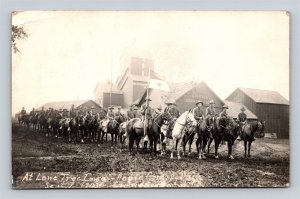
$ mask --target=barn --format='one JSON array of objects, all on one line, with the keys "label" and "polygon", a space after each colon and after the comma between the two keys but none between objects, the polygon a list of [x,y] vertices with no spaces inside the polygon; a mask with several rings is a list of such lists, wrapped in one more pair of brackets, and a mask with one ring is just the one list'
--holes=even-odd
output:
[{"label": "barn", "polygon": [[69,101],[63,101],[49,102],[38,108],[37,110],[41,110],[43,106],[45,110],[52,108],[56,110],[63,109],[65,109],[70,110],[72,105],[74,105],[75,108],[81,109],[87,111],[91,110],[93,107],[93,112],[95,112],[97,113],[102,111],[102,107],[100,107],[97,103],[92,100],[73,100]]},{"label": "barn", "polygon": [[265,133],[275,134],[279,138],[289,138],[289,101],[277,92],[275,91],[263,90],[247,88],[243,88],[239,87],[230,94],[226,99],[226,100],[240,103],[244,105],[257,116],[259,120],[262,120],[266,122]]},{"label": "barn", "polygon": [[[203,100],[204,104],[203,110],[209,106],[209,101],[214,100],[216,109],[218,113],[221,112],[222,107],[224,103],[207,84],[203,81],[199,82],[192,81],[190,82],[184,82],[180,83],[168,82],[170,88],[169,92],[162,91],[157,89],[149,89],[148,94],[151,99],[151,104],[152,108],[156,108],[160,106],[163,108],[167,105],[164,104],[169,101],[175,101],[177,105],[178,110],[182,113],[187,110],[189,110],[195,107],[195,102],[198,100]],[[140,105],[143,103],[147,95],[145,91],[141,98],[136,102]]]}]

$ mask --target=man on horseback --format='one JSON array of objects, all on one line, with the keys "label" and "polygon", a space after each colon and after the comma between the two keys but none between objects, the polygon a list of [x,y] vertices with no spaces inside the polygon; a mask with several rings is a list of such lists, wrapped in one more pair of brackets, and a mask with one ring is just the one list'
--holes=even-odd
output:
[{"label": "man on horseback", "polygon": [[[224,104],[226,105],[223,105],[221,113],[219,114],[219,118],[224,120],[224,122],[225,120],[227,124],[228,122],[228,118],[227,109],[229,109],[228,105]],[[224,146],[225,143],[225,139],[224,141],[225,136],[223,132],[222,137],[222,143]]]},{"label": "man on horseback", "polygon": [[217,115],[216,111],[214,107],[214,103],[215,104],[213,100],[210,100],[209,105],[209,107],[207,107],[206,112],[207,119],[209,128],[209,135],[212,140],[213,136],[212,138],[212,132],[211,132],[213,125],[213,120],[214,120],[216,115]]},{"label": "man on horseback", "polygon": [[44,116],[45,114],[44,106],[43,106],[41,111],[40,114]]},{"label": "man on horseback", "polygon": [[148,134],[149,128],[151,124],[150,124],[152,117],[152,109],[149,104],[151,100],[152,99],[148,98],[144,101],[146,101],[146,103],[142,105],[141,109],[142,121],[144,125],[144,137],[145,135],[144,141],[149,141],[149,137]]},{"label": "man on horseback", "polygon": [[69,113],[71,118],[75,118],[76,116],[76,111],[74,107],[74,105],[73,103],[69,111]]},{"label": "man on horseback", "polygon": [[105,118],[102,122],[102,123],[103,130],[106,134],[107,132],[108,123],[115,118],[115,115],[113,111],[114,107],[110,106],[108,109],[110,110],[107,112],[106,119]]},{"label": "man on horseback", "polygon": [[62,116],[64,118],[69,117],[67,110],[68,109],[63,109]]},{"label": "man on horseback", "polygon": [[21,113],[20,111],[21,116],[24,116],[26,113],[26,111],[24,107],[22,107]]},{"label": "man on horseback", "polygon": [[136,117],[135,113],[134,115],[133,105],[131,105],[130,104],[129,109],[127,112],[127,116],[128,120],[132,119]]},{"label": "man on horseback", "polygon": [[164,111],[165,113],[169,113],[170,114],[172,118],[178,118],[179,116],[179,111],[176,107],[176,105],[175,101],[173,101],[165,103],[167,104],[167,106]]},{"label": "man on horseback", "polygon": [[160,105],[159,107],[154,110],[153,116],[154,118],[161,114],[162,113],[162,109]]},{"label": "man on horseback", "polygon": [[30,116],[34,116],[35,114],[35,108],[33,108],[31,112],[29,114]]},{"label": "man on horseback", "polygon": [[196,102],[196,106],[193,110],[193,114],[196,121],[197,122],[193,124],[194,127],[197,133],[199,130],[200,119],[201,120],[205,119],[204,118],[204,114],[202,109],[203,103],[203,101],[199,100]]},{"label": "man on horseback", "polygon": [[115,117],[120,116],[118,117],[123,117],[123,115],[120,110],[121,110],[121,107],[118,107],[118,109],[116,113],[115,112]]},{"label": "man on horseback", "polygon": [[239,125],[240,132],[238,136],[237,140],[242,140],[244,139],[243,132],[243,128],[247,123],[247,116],[245,112],[246,109],[243,107],[242,106],[241,111],[238,115],[238,120],[237,122]]}]

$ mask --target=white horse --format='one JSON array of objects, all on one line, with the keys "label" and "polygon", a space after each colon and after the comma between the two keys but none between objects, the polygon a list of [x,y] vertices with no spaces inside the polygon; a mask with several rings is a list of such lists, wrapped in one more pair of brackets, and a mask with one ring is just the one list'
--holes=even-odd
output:
[{"label": "white horse", "polygon": [[[191,111],[185,111],[176,121],[173,130],[172,129],[173,144],[171,152],[171,159],[173,159],[173,155],[174,151],[177,151],[177,155],[178,159],[181,159],[180,153],[181,151],[181,145],[185,130],[184,132],[184,130],[189,123],[191,123],[194,125],[196,124],[196,120],[195,120],[194,116]],[[179,146],[178,152],[177,150],[178,144]]]}]

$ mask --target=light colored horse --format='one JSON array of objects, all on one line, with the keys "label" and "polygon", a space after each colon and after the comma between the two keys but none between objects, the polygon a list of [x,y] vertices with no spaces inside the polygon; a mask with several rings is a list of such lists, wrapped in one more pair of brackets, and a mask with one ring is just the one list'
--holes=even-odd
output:
[{"label": "light colored horse", "polygon": [[[181,151],[180,145],[181,147],[182,140],[184,136],[185,128],[186,128],[188,124],[194,124],[196,121],[191,111],[185,111],[176,121],[173,130],[172,129],[173,144],[171,152],[171,159],[173,159],[173,154],[176,150],[178,159],[181,159],[180,153]],[[178,144],[179,146],[178,152],[177,150]]]}]

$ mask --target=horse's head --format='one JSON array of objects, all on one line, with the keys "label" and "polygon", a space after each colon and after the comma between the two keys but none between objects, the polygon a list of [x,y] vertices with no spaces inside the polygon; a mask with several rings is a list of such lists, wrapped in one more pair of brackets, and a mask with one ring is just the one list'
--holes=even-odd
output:
[{"label": "horse's head", "polygon": [[190,111],[189,110],[186,116],[186,122],[189,123],[193,123],[195,120],[193,113]]}]

